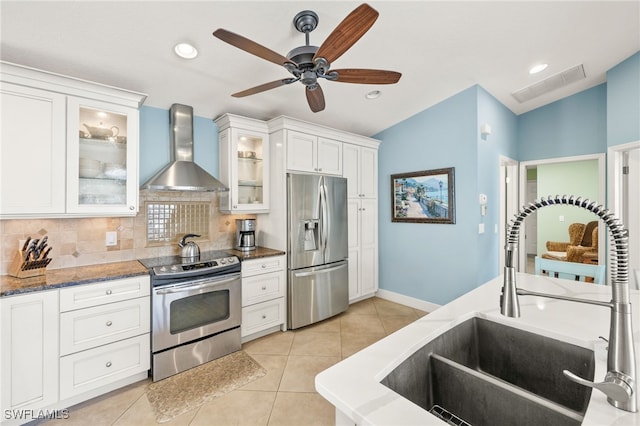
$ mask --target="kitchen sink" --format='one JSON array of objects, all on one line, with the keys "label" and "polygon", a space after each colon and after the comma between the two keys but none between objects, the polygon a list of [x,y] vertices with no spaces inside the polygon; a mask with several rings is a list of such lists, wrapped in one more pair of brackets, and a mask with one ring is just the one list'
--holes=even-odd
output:
[{"label": "kitchen sink", "polygon": [[591,350],[479,317],[473,317],[448,330],[419,349],[384,378],[381,383],[431,413],[453,424],[468,424],[476,426],[501,424],[536,425],[544,424],[563,425],[579,425],[584,417],[591,394],[591,389],[572,382],[561,373],[565,369],[589,380],[594,380],[595,358]]}]

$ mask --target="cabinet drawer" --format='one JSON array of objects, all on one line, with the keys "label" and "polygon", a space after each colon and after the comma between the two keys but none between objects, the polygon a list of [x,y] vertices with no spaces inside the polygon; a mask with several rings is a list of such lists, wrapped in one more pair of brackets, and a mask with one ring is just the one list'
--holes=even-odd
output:
[{"label": "cabinet drawer", "polygon": [[150,338],[149,333],[136,337],[93,349],[66,356],[60,358],[60,399],[66,399],[117,381],[150,369]]},{"label": "cabinet drawer", "polygon": [[242,280],[242,306],[247,306],[284,296],[286,283],[285,275],[284,271],[279,271],[266,274],[257,275],[248,277]]},{"label": "cabinet drawer", "polygon": [[273,257],[268,257],[252,260],[242,261],[242,278],[246,277],[285,269],[285,256],[275,256]]},{"label": "cabinet drawer", "polygon": [[103,345],[149,332],[150,328],[150,301],[149,296],[130,300],[62,313],[60,317],[60,348],[61,356]]},{"label": "cabinet drawer", "polygon": [[274,300],[253,305],[242,309],[242,315],[241,336],[244,337],[269,328],[283,324],[285,321],[285,309],[284,298],[280,298]]},{"label": "cabinet drawer", "polygon": [[82,285],[65,288],[60,291],[60,311],[63,312],[105,304],[150,295],[150,277],[147,275],[136,276],[136,277],[92,283],[93,284]]}]

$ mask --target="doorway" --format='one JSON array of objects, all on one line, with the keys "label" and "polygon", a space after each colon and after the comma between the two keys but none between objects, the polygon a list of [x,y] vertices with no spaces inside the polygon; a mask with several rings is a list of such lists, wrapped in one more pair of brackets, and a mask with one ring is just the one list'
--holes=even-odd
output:
[{"label": "doorway", "polygon": [[[526,205],[531,201],[531,197],[538,200],[542,197],[560,195],[574,195],[587,197],[604,205],[605,193],[605,154],[595,154],[579,156],[520,162],[520,205]],[[527,254],[531,254],[531,261],[537,255],[541,255],[546,249],[546,241],[569,241],[568,226],[573,222],[587,222],[598,218],[592,213],[567,206],[568,211],[558,213],[553,209],[561,209],[560,205],[541,210],[525,220],[525,232],[520,234],[518,271],[533,273],[532,262],[527,262]],[[605,257],[605,238],[599,238],[598,249],[599,264]],[[599,235],[604,235],[604,225],[599,221],[598,229]],[[583,169],[588,171],[580,177],[579,172]],[[535,226],[530,228],[530,222],[535,222]],[[536,191],[535,197],[532,191],[535,185]]]},{"label": "doorway", "polygon": [[506,243],[506,228],[507,224],[514,216],[518,211],[518,162],[510,158],[501,155],[499,160],[500,168],[500,216],[499,223],[501,224],[500,229],[500,253],[499,257],[500,261],[499,267],[499,271],[503,271],[505,263],[504,252],[504,247]]},{"label": "doorway", "polygon": [[640,192],[640,141],[609,147],[608,155],[609,208],[622,222],[629,231],[629,278],[630,288],[640,289],[640,197],[637,196]]}]

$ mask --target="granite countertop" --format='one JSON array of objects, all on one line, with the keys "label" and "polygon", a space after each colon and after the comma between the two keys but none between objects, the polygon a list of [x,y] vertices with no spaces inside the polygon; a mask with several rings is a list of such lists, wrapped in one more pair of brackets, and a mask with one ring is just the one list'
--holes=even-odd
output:
[{"label": "granite countertop", "polygon": [[255,250],[245,251],[234,249],[229,250],[229,254],[235,255],[239,257],[241,261],[260,258],[283,255],[286,253],[284,251],[272,249],[264,247],[257,246]]},{"label": "granite countertop", "polygon": [[0,276],[0,297],[3,297],[37,291],[41,291],[98,281],[104,281],[148,274],[148,270],[140,263],[136,260],[102,264],[47,270],[44,275],[26,278],[18,278],[7,275]]},{"label": "granite countertop", "polygon": [[[110,280],[148,274],[148,269],[136,260],[119,262],[48,270],[44,275],[26,278],[18,278],[7,275],[0,275],[0,297],[4,297],[37,291],[41,291],[93,282]],[[256,247],[256,250],[248,251],[242,251],[233,249],[227,250],[229,254],[238,256],[241,261],[266,257],[284,255],[286,252],[263,247]]]},{"label": "granite countertop", "polygon": [[[604,307],[540,297],[520,296],[521,318],[506,318],[500,314],[499,301],[503,280],[500,276],[479,287],[329,368],[316,376],[315,384],[318,392],[336,407],[336,417],[346,422],[371,425],[441,425],[446,424],[380,383],[391,371],[421,347],[451,327],[472,316],[476,315],[593,350],[596,362],[595,381],[602,381],[607,371],[607,343],[598,338],[609,335],[610,310]],[[607,302],[611,301],[611,288],[607,286],[576,282],[526,274],[517,274],[518,286],[528,290]],[[607,403],[606,396],[595,389],[591,395],[590,403],[582,424],[586,426],[640,425],[640,413],[631,413],[617,409]],[[640,331],[637,326],[640,313],[640,291],[631,290],[631,302],[633,306],[634,336],[637,364],[640,356]]]}]

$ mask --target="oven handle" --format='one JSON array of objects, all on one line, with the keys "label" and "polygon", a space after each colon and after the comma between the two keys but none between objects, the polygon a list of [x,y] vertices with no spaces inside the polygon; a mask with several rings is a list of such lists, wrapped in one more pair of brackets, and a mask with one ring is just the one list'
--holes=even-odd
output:
[{"label": "oven handle", "polygon": [[196,290],[200,290],[206,288],[212,287],[237,280],[240,276],[240,274],[235,274],[232,276],[227,278],[214,281],[207,279],[205,283],[194,285],[190,283],[186,285],[168,288],[164,288],[156,289],[155,293],[159,295],[177,293]]}]

